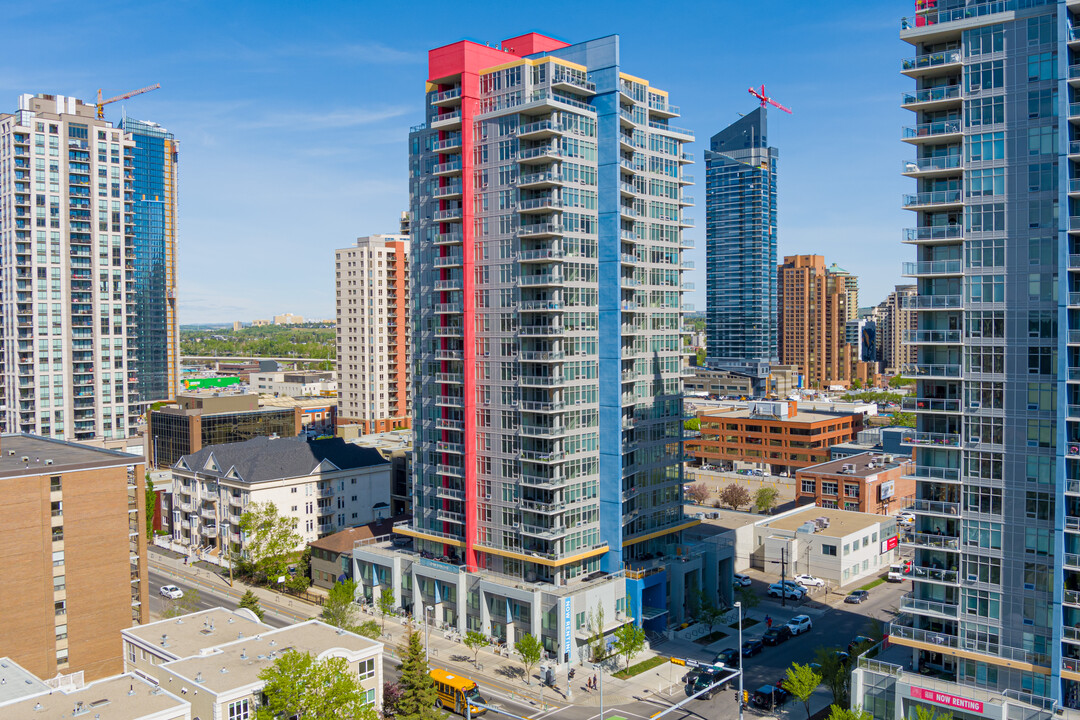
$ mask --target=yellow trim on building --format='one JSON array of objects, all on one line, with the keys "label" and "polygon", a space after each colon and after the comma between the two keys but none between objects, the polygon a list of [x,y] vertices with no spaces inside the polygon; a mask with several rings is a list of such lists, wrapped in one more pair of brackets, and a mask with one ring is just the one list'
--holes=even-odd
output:
[{"label": "yellow trim on building", "polygon": [[660,95],[666,98],[669,97],[668,91],[663,90],[653,87],[649,87],[649,91],[655,94]]},{"label": "yellow trim on building", "polygon": [[[1051,673],[1050,668],[1026,662],[997,657],[989,654],[983,654],[926,642],[889,635],[889,643],[936,653],[946,654],[956,657],[964,658],[1028,672],[1035,672],[1046,675]],[[1079,673],[1076,679],[1080,679]]]},{"label": "yellow trim on building", "polygon": [[552,63],[569,68],[578,70],[582,72],[588,72],[586,67],[557,57],[549,56],[534,59],[524,58],[520,58],[513,61],[481,70],[479,74],[484,75],[517,66],[524,65],[534,67],[544,63]]},{"label": "yellow trim on building", "polygon": [[604,554],[610,549],[606,546],[601,548],[595,548],[576,555],[554,560],[550,560],[544,557],[538,557],[523,553],[491,548],[479,545],[474,545],[475,551],[521,560],[551,567],[557,567]]},{"label": "yellow trim on building", "polygon": [[649,86],[649,81],[645,79],[630,75],[626,73],[620,72],[620,79],[627,80],[636,83],[641,84],[647,87]]},{"label": "yellow trim on building", "polygon": [[459,540],[447,538],[440,536],[425,533],[418,531],[406,526],[392,528],[392,532],[416,538],[434,541],[458,547],[464,547],[464,542]]},{"label": "yellow trim on building", "polygon": [[686,523],[670,528],[664,529],[638,537],[627,540],[622,543],[622,547],[625,547],[665,535],[687,529],[694,526],[701,524],[701,519],[695,519]]}]

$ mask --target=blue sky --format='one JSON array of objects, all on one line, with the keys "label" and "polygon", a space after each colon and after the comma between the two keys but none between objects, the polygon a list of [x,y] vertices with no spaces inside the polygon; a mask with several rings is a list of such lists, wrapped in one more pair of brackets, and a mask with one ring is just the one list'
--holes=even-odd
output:
[{"label": "blue sky", "polygon": [[[21,92],[59,93],[91,100],[100,86],[109,95],[159,82],[162,89],[107,108],[107,118],[117,121],[122,113],[163,124],[180,139],[180,295],[181,323],[247,320],[288,311],[321,319],[334,315],[333,250],[365,234],[396,231],[399,213],[408,205],[406,139],[409,126],[422,122],[427,49],[464,39],[493,43],[532,30],[571,42],[620,33],[624,69],[668,90],[684,114],[672,123],[695,130],[697,164],[688,171],[702,179],[701,156],[709,136],[755,106],[746,87],[760,85],[795,114],[770,113],[770,143],[780,148],[779,254],[821,254],[860,276],[861,305],[876,303],[901,279],[900,263],[914,252],[900,242],[900,228],[914,224],[913,215],[900,210],[900,195],[914,186],[899,175],[901,161],[914,153],[898,139],[912,113],[899,109],[900,93],[911,85],[897,70],[912,48],[898,39],[900,16],[911,14],[914,1],[874,0],[833,4],[774,0],[683,2],[307,2],[189,0],[79,3],[38,1],[5,8],[5,51],[0,61],[0,111],[12,110]],[[689,189],[700,204],[692,208],[696,291],[689,300],[704,310],[704,187]]]}]

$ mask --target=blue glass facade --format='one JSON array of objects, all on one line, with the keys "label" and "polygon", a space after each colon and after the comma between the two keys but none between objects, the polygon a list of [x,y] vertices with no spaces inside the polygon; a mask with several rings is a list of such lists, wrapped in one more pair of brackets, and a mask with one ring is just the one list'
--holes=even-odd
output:
[{"label": "blue glass facade", "polygon": [[136,141],[132,161],[133,180],[135,305],[133,323],[136,340],[133,344],[137,371],[137,402],[150,402],[173,397],[177,388],[178,344],[175,305],[175,240],[176,224],[175,173],[177,158],[174,136],[156,124],[125,118],[120,125]]},{"label": "blue glass facade", "polygon": [[705,154],[706,182],[707,355],[709,364],[762,377],[768,373],[767,365],[778,363],[777,330],[777,196],[776,189],[778,150],[767,145],[766,110],[758,108],[712,137]]}]

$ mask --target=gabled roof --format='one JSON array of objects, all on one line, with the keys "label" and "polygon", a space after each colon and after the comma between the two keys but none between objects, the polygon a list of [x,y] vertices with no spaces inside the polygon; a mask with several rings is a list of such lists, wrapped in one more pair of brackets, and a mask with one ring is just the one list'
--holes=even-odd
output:
[{"label": "gabled roof", "polygon": [[[302,437],[273,439],[266,437],[257,437],[247,441],[209,446],[179,459],[174,465],[174,469],[189,470],[196,468],[201,473],[238,479],[248,484],[309,475],[315,472],[331,472],[390,464],[377,450],[351,444],[340,438],[309,441]],[[212,460],[217,470],[208,471],[207,463]]]}]

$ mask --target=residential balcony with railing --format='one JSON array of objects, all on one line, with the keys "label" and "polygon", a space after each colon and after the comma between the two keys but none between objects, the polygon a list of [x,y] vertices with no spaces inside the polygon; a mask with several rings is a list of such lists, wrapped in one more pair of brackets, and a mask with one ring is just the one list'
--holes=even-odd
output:
[{"label": "residential balcony with railing", "polygon": [[951,448],[959,449],[962,444],[960,434],[954,433],[926,432],[914,431],[906,435],[902,438],[901,443],[906,445]]},{"label": "residential balcony with railing", "polygon": [[963,227],[959,224],[928,226],[904,229],[903,233],[902,242],[907,243],[943,243],[959,241],[963,239]]},{"label": "residential balcony with railing", "polygon": [[918,379],[958,379],[962,378],[962,366],[959,364],[907,364],[902,366],[901,371],[904,376],[912,377]]},{"label": "residential balcony with railing", "polygon": [[959,330],[930,330],[916,330],[908,331],[904,339],[905,342],[911,344],[919,343],[936,344],[958,344],[962,342],[962,332]]},{"label": "residential balcony with railing", "polygon": [[932,412],[957,413],[962,411],[961,399],[943,399],[911,397],[903,397],[901,404],[902,410],[912,412]]},{"label": "residential balcony with railing", "polygon": [[902,93],[901,105],[905,107],[939,103],[944,104],[952,102],[959,103],[962,96],[960,84],[955,84],[921,89],[914,91],[906,91]]},{"label": "residential balcony with railing", "polygon": [[921,277],[961,275],[963,271],[963,264],[960,259],[946,260],[911,262],[903,263],[902,275],[912,277]]},{"label": "residential balcony with railing", "polygon": [[905,498],[906,504],[905,510],[916,514],[942,516],[947,518],[956,517],[960,514],[961,506],[959,502],[952,502],[914,498]]},{"label": "residential balcony with railing", "polygon": [[959,68],[962,61],[962,51],[959,47],[954,49],[931,53],[922,54],[903,59],[901,72],[910,75],[932,69],[955,67]]},{"label": "residential balcony with railing", "polygon": [[954,136],[959,137],[962,132],[962,122],[959,118],[955,120],[945,120],[930,122],[902,128],[902,140],[914,143],[930,141],[939,141],[945,137]]},{"label": "residential balcony with railing", "polygon": [[907,175],[951,174],[962,170],[963,166],[962,156],[958,154],[950,154],[952,155],[922,157],[916,159],[903,161],[901,173]]},{"label": "residential balcony with railing", "polygon": [[958,618],[959,612],[959,605],[955,603],[949,603],[916,598],[910,593],[901,596],[899,611],[935,617],[950,618]]},{"label": "residential balcony with railing", "polygon": [[903,207],[908,209],[915,208],[924,208],[934,206],[957,206],[963,204],[963,190],[947,190],[929,191],[912,194],[904,194],[903,199]]}]

